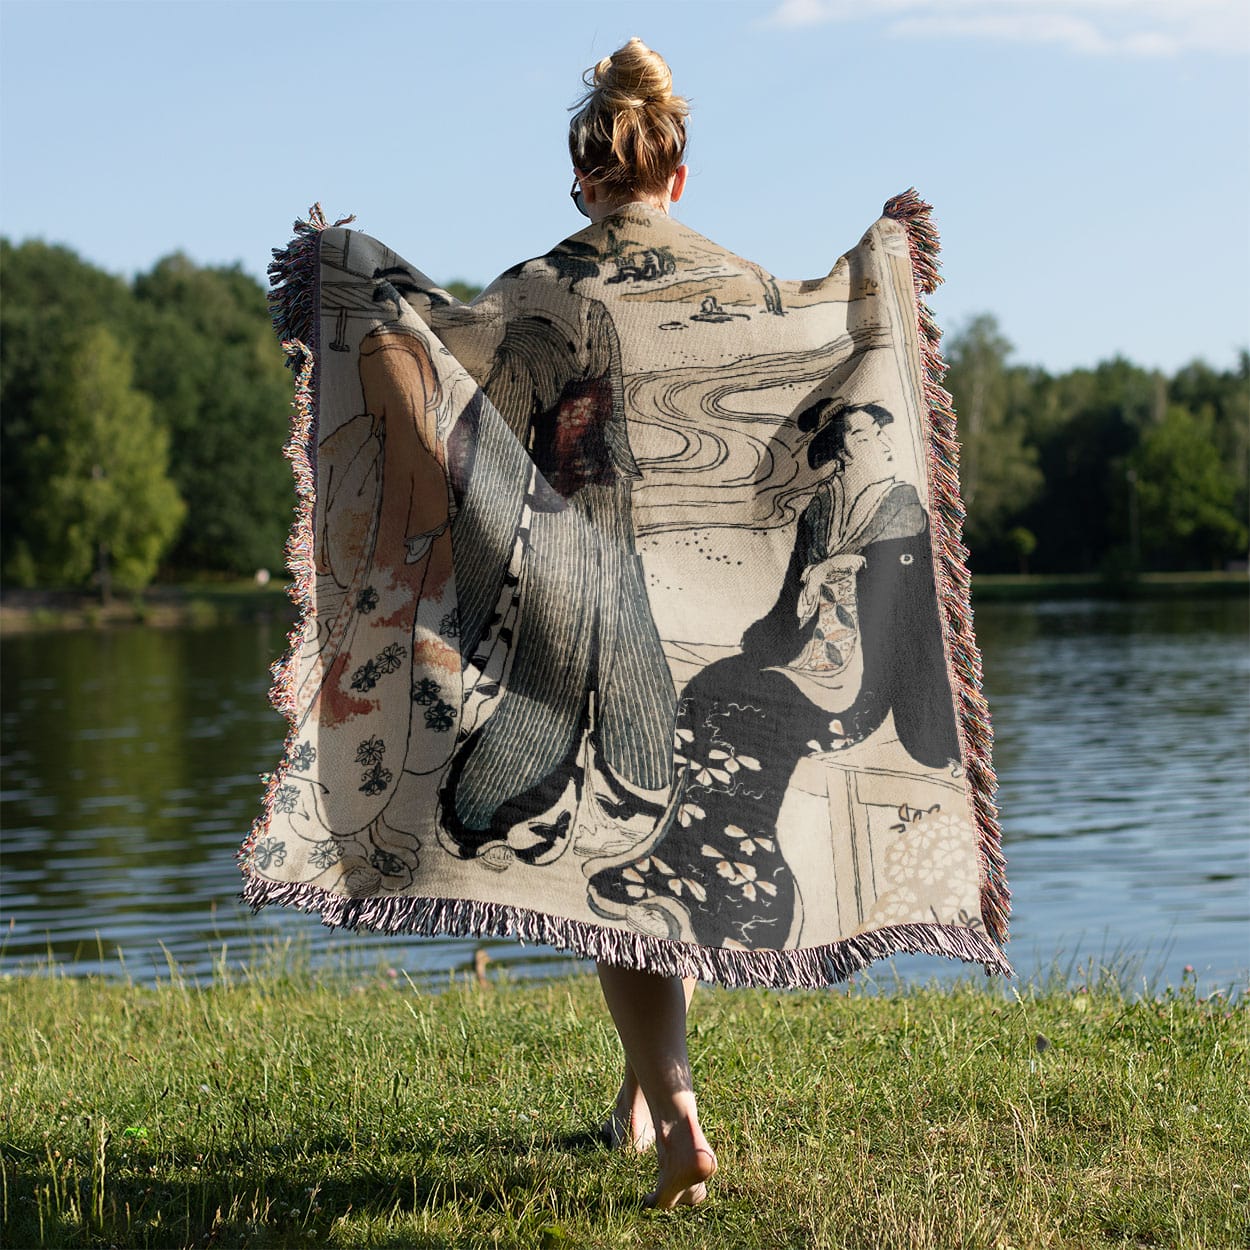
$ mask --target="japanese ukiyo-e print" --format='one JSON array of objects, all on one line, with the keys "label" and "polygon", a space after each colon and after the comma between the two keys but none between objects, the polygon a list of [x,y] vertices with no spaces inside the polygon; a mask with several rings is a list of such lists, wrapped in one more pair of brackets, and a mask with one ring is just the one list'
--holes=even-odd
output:
[{"label": "japanese ukiyo-e print", "polygon": [[923,950],[977,961],[1002,972],[1007,902],[992,797],[988,732],[967,605],[951,415],[937,381],[936,333],[916,293],[936,246],[925,207],[909,193],[822,280],[781,282],[647,205],[632,205],[502,276],[471,304],[461,304],[372,237],[313,219],[276,263],[278,321],[301,379],[292,450],[302,505],[290,548],[302,625],[277,673],[274,699],[291,720],[290,739],[244,854],[247,899],[313,908],[329,923],[413,932],[506,933],[660,972],[778,985],[823,985],[892,950]]}]

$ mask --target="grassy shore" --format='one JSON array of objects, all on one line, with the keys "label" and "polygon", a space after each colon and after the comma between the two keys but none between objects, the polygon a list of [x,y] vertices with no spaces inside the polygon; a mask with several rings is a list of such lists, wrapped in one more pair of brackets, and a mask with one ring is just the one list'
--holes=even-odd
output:
[{"label": "grassy shore", "polygon": [[1091,574],[1040,575],[978,574],[973,577],[972,591],[974,603],[1068,599],[1148,600],[1173,599],[1244,598],[1250,590],[1250,578],[1243,572],[1198,572],[1152,573],[1114,578]]},{"label": "grassy shore", "polygon": [[[0,633],[7,635],[43,631],[141,624],[155,626],[205,626],[260,619],[294,619],[294,610],[279,579],[263,586],[247,581],[207,581],[155,586],[142,594],[116,597],[105,607],[96,596],[77,591],[4,589],[0,596]],[[974,603],[1060,599],[1144,599],[1245,597],[1250,586],[1246,573],[1211,572],[1145,574],[1137,578],[1110,580],[1094,575],[976,575],[973,586]]]},{"label": "grassy shore", "polygon": [[294,620],[295,611],[281,578],[261,585],[251,580],[206,581],[154,586],[139,594],[114,596],[106,606],[98,597],[81,591],[5,589],[0,596],[0,634],[7,636],[22,633],[135,625],[162,627],[196,626],[201,627],[244,621],[272,619]]},{"label": "grassy shore", "polygon": [[175,981],[156,989],[47,976],[0,982],[0,1047],[4,1246],[287,1247],[793,1247],[1238,1247],[1250,1237],[1250,1007],[1196,994],[1191,984],[1136,1000],[1111,983],[1017,991],[967,982],[952,989],[805,993],[699,990],[691,1012],[691,1045],[706,1126],[722,1164],[705,1207],[659,1215],[639,1209],[655,1163],[605,1150],[592,1136],[619,1079],[617,1045],[593,980],[581,978],[534,985],[500,983],[420,993],[401,978],[314,976],[270,971],[199,989]]}]

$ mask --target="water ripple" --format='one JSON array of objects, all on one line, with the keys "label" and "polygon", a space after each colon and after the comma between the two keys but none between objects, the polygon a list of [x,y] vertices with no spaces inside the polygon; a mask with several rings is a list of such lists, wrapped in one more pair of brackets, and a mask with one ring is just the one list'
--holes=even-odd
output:
[{"label": "water ripple", "polygon": [[[280,625],[215,629],[208,648],[202,631],[127,631],[13,638],[3,643],[0,752],[5,853],[0,908],[9,931],[0,953],[0,969],[11,970],[48,956],[82,972],[125,969],[139,980],[168,975],[170,962],[196,978],[296,934],[311,944],[318,960],[381,961],[436,978],[471,965],[475,946],[523,976],[575,966],[568,957],[502,940],[408,939],[328,933],[313,918],[275,908],[255,917],[237,902],[236,848],[256,812],[263,773],[281,751],[281,726],[264,701],[267,666],[284,642]],[[1250,738],[1245,603],[987,605],[976,614],[995,729],[1004,836],[1014,897],[1012,958],[1026,975],[1062,951],[1167,949],[1160,966],[1175,981],[1187,962],[1226,986],[1250,968],[1250,774],[1245,747]],[[895,966],[925,979],[947,968],[938,960],[897,960]]]}]

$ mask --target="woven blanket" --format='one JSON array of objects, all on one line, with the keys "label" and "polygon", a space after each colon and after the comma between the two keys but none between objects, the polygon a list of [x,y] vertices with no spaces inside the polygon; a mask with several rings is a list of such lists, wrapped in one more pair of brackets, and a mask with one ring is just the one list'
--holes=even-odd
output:
[{"label": "woven blanket", "polygon": [[245,901],[315,910],[327,925],[421,934],[509,935],[630,967],[738,984],[822,986],[895,951],[953,956],[1010,975],[1003,953],[1008,905],[993,796],[990,734],[969,607],[953,413],[941,385],[938,332],[920,297],[935,286],[937,241],[925,203],[906,192],[823,279],[782,282],[649,205],[632,204],[503,275],[466,305],[380,242],[313,212],[272,265],[274,319],[298,376],[291,443],[299,506],[288,552],[300,620],[275,671],[274,703],[289,718],[289,737],[241,856]]}]

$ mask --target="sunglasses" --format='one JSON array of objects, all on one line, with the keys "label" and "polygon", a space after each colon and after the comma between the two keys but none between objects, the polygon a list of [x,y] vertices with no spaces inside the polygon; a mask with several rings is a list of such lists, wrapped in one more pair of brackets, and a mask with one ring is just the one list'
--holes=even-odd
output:
[{"label": "sunglasses", "polygon": [[579,213],[588,218],[589,216],[584,200],[579,179],[575,177],[570,192],[570,197]]}]

